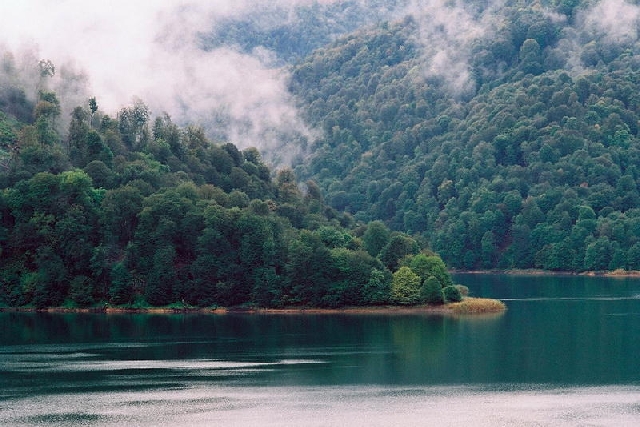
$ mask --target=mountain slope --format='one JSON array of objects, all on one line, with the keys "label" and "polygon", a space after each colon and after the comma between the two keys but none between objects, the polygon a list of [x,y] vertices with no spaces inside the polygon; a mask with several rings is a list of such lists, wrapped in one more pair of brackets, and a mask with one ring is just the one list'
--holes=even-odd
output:
[{"label": "mountain slope", "polygon": [[317,142],[309,162],[295,169],[302,178],[318,181],[332,207],[352,213],[357,220],[383,219],[391,228],[421,235],[452,266],[460,268],[539,268],[574,271],[640,268],[640,196],[638,191],[640,152],[638,136],[640,83],[637,32],[634,25],[616,36],[629,21],[619,15],[618,29],[601,20],[612,7],[637,13],[637,5],[613,1],[581,2],[529,6],[517,1],[513,6],[478,13],[472,18],[486,28],[475,39],[455,39],[460,61],[467,65],[469,80],[461,92],[446,72],[433,72],[439,58],[430,17],[412,16],[403,21],[358,32],[320,50],[295,67],[290,89],[298,98],[308,121],[322,127],[325,136]]}]

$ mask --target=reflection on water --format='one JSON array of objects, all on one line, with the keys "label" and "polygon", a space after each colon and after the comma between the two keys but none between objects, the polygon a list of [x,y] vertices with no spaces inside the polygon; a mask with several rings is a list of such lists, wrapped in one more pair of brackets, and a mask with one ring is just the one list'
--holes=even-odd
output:
[{"label": "reflection on water", "polygon": [[508,312],[499,315],[462,317],[415,315],[133,315],[0,313],[0,425],[213,425],[425,425],[640,425],[640,367],[635,356],[640,353],[640,281],[584,278],[520,278],[505,276],[458,276],[457,281],[469,286],[473,294],[508,299]]},{"label": "reflection on water", "polygon": [[136,392],[105,392],[82,395],[51,395],[37,400],[5,402],[0,410],[0,422],[4,425],[151,425],[308,426],[344,425],[357,426],[423,425],[452,426],[466,425],[481,426],[538,426],[542,425],[567,426],[582,425],[625,426],[637,425],[640,420],[639,387],[609,387],[549,389],[537,386],[515,387],[509,390],[499,390],[489,387],[381,387],[373,386],[351,387],[229,387],[212,385],[208,387],[193,387]]}]

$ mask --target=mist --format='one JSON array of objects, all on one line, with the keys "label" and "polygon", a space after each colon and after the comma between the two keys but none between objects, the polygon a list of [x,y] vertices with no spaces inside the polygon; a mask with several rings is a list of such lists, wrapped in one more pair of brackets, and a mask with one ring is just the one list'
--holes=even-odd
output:
[{"label": "mist", "polygon": [[618,44],[623,43],[635,42],[638,38],[638,27],[640,16],[640,6],[631,4],[624,0],[602,0],[587,11],[582,17],[584,29],[590,33],[604,36],[609,42]]},{"label": "mist", "polygon": [[[0,84],[20,84],[33,100],[43,83],[34,66],[39,59],[50,59],[56,66],[56,75],[46,83],[61,99],[63,120],[67,120],[71,110],[95,95],[100,109],[111,116],[140,98],[156,116],[166,111],[176,123],[202,125],[212,139],[232,142],[242,149],[251,146],[259,148],[274,165],[288,165],[305,155],[306,142],[318,137],[317,132],[301,120],[287,86],[289,71],[269,48],[258,45],[248,50],[229,43],[209,48],[203,47],[203,37],[231,20],[249,16],[250,24],[256,26],[278,25],[268,20],[285,15],[289,21],[297,19],[296,8],[318,5],[343,7],[346,3],[339,0],[193,0],[164,1],[144,0],[114,0],[105,7],[79,0],[52,2],[45,0],[22,0],[0,4],[0,53],[4,58],[11,57],[15,73],[0,75]],[[392,20],[411,15],[419,27],[414,39],[422,49],[424,77],[438,77],[454,95],[473,96],[472,60],[474,43],[493,37],[505,18],[503,0],[490,0],[481,4],[462,0],[399,0],[395,1],[352,0],[349,4],[371,11],[376,20]],[[576,50],[591,35],[604,35],[611,44],[637,41],[640,8],[623,0],[601,0],[577,15],[572,33],[565,31],[556,47],[566,59],[568,69],[580,70],[580,52]],[[580,37],[582,43],[573,42],[572,37]]]},{"label": "mist", "polygon": [[[313,133],[300,119],[286,88],[288,70],[273,67],[269,52],[258,50],[248,53],[240,52],[232,47],[223,47],[207,51],[200,47],[200,36],[209,31],[221,20],[265,7],[293,7],[312,3],[312,0],[236,0],[230,1],[184,0],[175,2],[144,0],[140,1],[114,0],[105,7],[79,0],[52,2],[45,0],[23,0],[0,5],[0,48],[25,70],[42,58],[51,60],[56,65],[56,75],[47,85],[59,95],[66,117],[74,106],[84,104],[89,97],[95,96],[100,110],[113,115],[138,97],[150,107],[152,114],[168,113],[175,122],[203,125],[209,134],[232,142],[240,148],[255,146],[264,151],[273,151],[283,138],[302,140],[312,137]],[[34,98],[41,83],[37,71],[20,73],[20,82],[28,96]],[[280,163],[289,163],[298,149],[290,147],[276,159]]]},{"label": "mist", "polygon": [[424,73],[426,77],[439,77],[445,82],[446,86],[452,94],[458,96],[474,92],[474,87],[471,77],[471,69],[470,60],[472,43],[485,35],[490,26],[469,7],[464,1],[456,0],[448,2],[437,0],[413,0],[404,13],[412,16],[418,24],[418,34],[415,40],[422,49],[424,58]]}]

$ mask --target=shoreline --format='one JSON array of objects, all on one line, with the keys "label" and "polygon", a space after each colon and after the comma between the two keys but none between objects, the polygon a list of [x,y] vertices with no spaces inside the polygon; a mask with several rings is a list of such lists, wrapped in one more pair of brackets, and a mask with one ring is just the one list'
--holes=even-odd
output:
[{"label": "shoreline", "polygon": [[577,276],[600,277],[640,278],[640,271],[636,270],[590,271],[581,272],[563,271],[552,271],[537,269],[507,269],[503,270],[450,270],[450,273],[455,274],[491,275],[538,276]]},{"label": "shoreline", "polygon": [[[435,315],[448,316],[490,314],[502,313],[507,308],[500,300],[485,298],[466,298],[460,303],[449,303],[441,305],[392,306],[394,305],[382,306],[330,308],[293,307],[279,308],[226,307],[210,308],[185,307],[181,308],[155,307],[142,308],[114,307],[98,308],[94,307],[84,308],[51,307],[40,309],[28,307],[0,307],[0,312],[51,313],[63,314],[67,313],[100,314],[197,314],[220,315],[236,314],[261,315],[329,315],[342,314],[365,315],[409,315]],[[457,309],[466,301],[477,304],[488,303],[486,311],[462,311]]]}]

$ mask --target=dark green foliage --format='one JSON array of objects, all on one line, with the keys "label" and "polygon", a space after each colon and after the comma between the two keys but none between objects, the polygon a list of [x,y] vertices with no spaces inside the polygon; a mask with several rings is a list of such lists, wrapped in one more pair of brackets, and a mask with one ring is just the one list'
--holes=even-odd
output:
[{"label": "dark green foliage", "polygon": [[173,293],[173,287],[176,285],[177,277],[175,266],[176,251],[172,245],[167,245],[156,249],[151,258],[151,262],[148,268],[147,281],[145,285],[144,294],[145,300],[152,305],[157,306],[162,306],[174,301]]},{"label": "dark green foliage", "polygon": [[420,289],[420,296],[422,301],[428,304],[432,304],[436,305],[443,304],[445,301],[443,290],[438,280],[435,277],[431,276],[424,280]]},{"label": "dark green foliage", "polygon": [[[2,116],[5,169],[0,170],[4,187],[0,193],[0,272],[0,303],[15,306],[86,306],[110,304],[134,307],[170,305],[177,302],[197,306],[257,305],[266,307],[317,306],[333,307],[384,304],[391,300],[392,275],[383,262],[394,268],[403,257],[419,252],[418,242],[402,233],[391,234],[382,222],[369,224],[365,237],[368,253],[356,232],[350,229],[353,219],[325,205],[319,187],[311,180],[303,192],[292,170],[280,170],[273,180],[256,149],[239,150],[232,144],[213,145],[198,128],[179,129],[166,115],[156,119],[151,130],[148,108],[140,101],[120,111],[117,121],[101,114],[94,104],[73,109],[67,140],[58,138],[53,126],[58,113],[56,94],[43,92],[36,110],[37,125],[24,125]],[[10,152],[12,144],[20,146],[20,151]]]},{"label": "dark green foliage", "polygon": [[69,296],[75,304],[81,307],[86,307],[91,305],[94,303],[93,296],[93,288],[91,279],[86,276],[81,275],[73,277],[70,283]]},{"label": "dark green foliage", "polygon": [[363,244],[368,253],[373,256],[378,256],[383,248],[389,243],[391,233],[384,223],[381,221],[374,221],[369,224],[363,236]]},{"label": "dark green foliage", "polygon": [[33,113],[34,107],[33,102],[28,100],[25,91],[21,88],[3,85],[0,89],[0,110],[10,116],[23,123],[31,123],[33,119]]},{"label": "dark green foliage", "polygon": [[368,281],[362,290],[362,302],[366,305],[379,305],[384,304],[390,301],[390,297],[392,282],[392,275],[387,269],[379,269],[373,268],[371,271],[370,276]]},{"label": "dark green foliage", "polygon": [[407,256],[416,254],[419,250],[418,243],[410,237],[405,235],[395,235],[390,240],[388,244],[382,248],[379,257],[382,262],[389,270],[393,272],[397,270],[401,260]]},{"label": "dark green foliage", "polygon": [[228,44],[236,46],[249,53],[260,47],[275,52],[279,60],[285,62],[292,62],[309,54],[315,49],[332,41],[335,37],[365,25],[370,25],[389,13],[402,9],[407,3],[401,0],[368,0],[364,1],[346,0],[338,3],[328,2],[315,2],[309,6],[301,5],[291,9],[276,6],[265,10],[259,7],[252,13],[222,20],[210,34],[203,35],[203,44],[208,50]]},{"label": "dark green foliage", "polygon": [[[470,43],[469,90],[462,95],[446,83],[446,76],[425,76],[429,68],[424,47],[417,42],[424,34],[424,23],[408,19],[362,30],[319,49],[294,66],[290,89],[296,96],[307,121],[325,132],[315,143],[310,160],[295,169],[300,178],[313,181],[324,191],[325,199],[334,209],[345,210],[362,222],[380,221],[389,229],[425,239],[449,266],[464,269],[529,268],[576,271],[633,268],[640,231],[635,225],[640,214],[640,153],[638,96],[640,89],[638,41],[635,37],[614,41],[606,32],[582,25],[582,14],[592,13],[595,2],[571,1],[554,2],[508,2],[489,12],[500,24]],[[381,258],[387,267],[396,270],[398,258],[374,243],[373,237],[380,231],[378,224],[363,236],[364,249]],[[483,8],[474,4],[477,21],[488,18]],[[593,216],[580,217],[582,206],[592,210]],[[567,20],[552,18],[562,13]]]},{"label": "dark green foliage", "polygon": [[462,300],[462,296],[460,290],[455,286],[447,286],[442,289],[443,297],[444,295],[444,300],[447,302],[458,302]]},{"label": "dark green foliage", "polygon": [[115,304],[120,304],[131,303],[134,295],[133,282],[133,278],[132,276],[123,262],[117,262],[112,265],[110,276],[110,284],[108,296],[110,301],[111,301]]},{"label": "dark green foliage", "polygon": [[[377,304],[438,304],[459,299],[443,260],[425,248],[436,250],[450,266],[471,269],[526,267],[576,271],[640,268],[640,176],[638,43],[630,38],[617,44],[598,33],[573,26],[588,2],[509,2],[492,9],[475,2],[449,2],[444,8],[465,3],[466,12],[481,22],[489,12],[501,23],[475,40],[447,47],[470,57],[464,91],[451,87],[449,75],[431,74],[431,54],[421,37],[430,34],[428,17],[409,17],[368,27],[341,39],[334,38],[362,23],[373,23],[384,10],[401,10],[411,2],[367,0],[297,6],[287,11],[305,25],[261,25],[284,12],[279,9],[273,15],[221,22],[214,35],[202,37],[206,47],[232,36],[240,49],[273,48],[279,61],[292,63],[288,86],[317,140],[300,141],[313,155],[272,174],[255,147],[242,150],[225,141],[210,141],[199,126],[178,127],[166,113],[156,117],[140,99],[111,117],[99,111],[95,97],[61,118],[64,102],[44,84],[56,69],[49,61],[42,62],[40,91],[33,102],[9,80],[0,90],[0,304],[45,306],[69,304],[165,305],[178,302],[198,306],[234,305],[338,307]],[[563,55],[569,40],[577,46],[571,56]]]},{"label": "dark green foliage", "polygon": [[290,281],[283,293],[283,303],[316,306],[320,306],[331,285],[331,277],[334,273],[330,250],[323,245],[319,237],[307,231],[302,231],[298,239],[291,241],[288,248],[289,255],[286,267],[286,274]]},{"label": "dark green foliage", "polygon": [[428,277],[436,277],[442,288],[454,285],[453,284],[451,277],[444,263],[441,258],[435,255],[428,255],[421,253],[410,259],[408,266],[425,281]]}]

